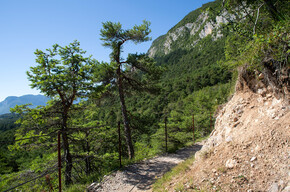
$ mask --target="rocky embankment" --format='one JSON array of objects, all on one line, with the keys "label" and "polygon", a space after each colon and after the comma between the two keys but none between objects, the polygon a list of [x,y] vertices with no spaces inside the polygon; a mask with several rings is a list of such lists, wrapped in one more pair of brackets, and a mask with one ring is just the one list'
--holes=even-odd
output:
[{"label": "rocky embankment", "polygon": [[266,86],[262,83],[254,82],[250,85],[241,78],[236,85],[236,92],[227,104],[220,110],[216,119],[215,129],[201,150],[195,154],[196,160],[187,173],[176,177],[168,184],[167,191],[175,191],[177,185],[183,185],[185,191],[243,191],[249,192],[253,191],[286,192],[290,192],[290,150],[289,146],[290,132],[290,114],[289,95],[279,96],[274,90],[272,86]]}]

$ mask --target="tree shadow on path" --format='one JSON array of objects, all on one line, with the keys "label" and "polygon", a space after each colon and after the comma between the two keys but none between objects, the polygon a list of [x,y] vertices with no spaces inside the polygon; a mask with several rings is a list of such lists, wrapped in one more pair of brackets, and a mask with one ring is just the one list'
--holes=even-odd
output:
[{"label": "tree shadow on path", "polygon": [[172,154],[167,154],[143,161],[140,163],[131,165],[125,168],[124,172],[123,172],[126,177],[123,182],[129,183],[129,184],[134,186],[134,188],[130,190],[132,191],[135,187],[136,190],[136,188],[141,191],[144,190],[148,190],[150,189],[152,184],[156,181],[156,179],[172,169],[176,165],[184,160],[185,160],[193,155],[202,148],[202,145],[195,144],[197,145],[195,145],[178,150],[176,153]]}]

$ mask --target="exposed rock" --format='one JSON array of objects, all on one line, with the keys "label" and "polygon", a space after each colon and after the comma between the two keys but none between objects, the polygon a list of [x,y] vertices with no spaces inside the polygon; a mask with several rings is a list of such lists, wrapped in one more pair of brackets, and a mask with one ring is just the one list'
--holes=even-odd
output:
[{"label": "exposed rock", "polygon": [[258,77],[260,80],[264,79],[264,74],[262,73],[260,73]]},{"label": "exposed rock", "polygon": [[279,188],[278,183],[273,183],[270,187],[268,191],[269,192],[278,192],[279,190]]},{"label": "exposed rock", "polygon": [[[220,15],[216,16],[215,21],[216,22],[209,20],[208,12],[203,12],[198,16],[196,20],[189,23],[187,23],[183,26],[177,28],[173,31],[168,32],[165,37],[165,40],[163,44],[163,47],[159,48],[159,51],[163,52],[165,55],[170,53],[172,50],[172,46],[174,42],[178,41],[178,39],[188,33],[191,37],[196,35],[200,38],[196,38],[191,44],[191,46],[196,46],[197,42],[209,35],[213,35],[213,40],[217,40],[219,38],[223,37],[223,35],[220,29],[221,25],[225,23],[228,23],[228,19],[232,19],[236,16],[232,15],[231,14],[229,18],[227,11],[223,11]],[[157,51],[157,48],[153,45],[152,45],[148,52],[148,53],[150,57],[154,57]],[[181,47],[184,48],[186,47]]]},{"label": "exposed rock", "polygon": [[226,162],[225,167],[229,168],[230,169],[234,168],[237,164],[236,160],[232,159],[228,159]]},{"label": "exposed rock", "polygon": [[290,192],[290,186],[288,186],[284,188],[282,192]]},{"label": "exposed rock", "polygon": [[[288,147],[290,135],[290,109],[289,102],[281,97],[277,97],[262,85],[259,85],[262,92],[254,91],[248,87],[247,82],[240,81],[244,84],[242,85],[228,102],[221,110],[220,108],[216,119],[215,128],[201,150],[196,155],[196,161],[191,167],[189,172],[179,178],[190,178],[191,182],[198,186],[205,191],[213,191],[213,185],[221,191],[269,191],[273,192],[278,191],[290,192],[289,181],[290,176],[289,172],[290,156]],[[203,180],[201,183],[202,178],[217,178],[220,174],[219,180]],[[267,97],[262,97],[263,92],[267,92]],[[202,158],[204,154],[210,154],[206,158]],[[174,182],[179,183],[178,178]],[[169,189],[167,191],[174,191]]]},{"label": "exposed rock", "polygon": [[212,34],[214,27],[210,22],[207,22],[204,27],[199,34],[199,36],[201,39],[207,36],[208,35]]},{"label": "exposed rock", "polygon": [[253,157],[249,160],[252,162],[256,160],[258,158],[254,157]]},{"label": "exposed rock", "polygon": [[156,55],[157,48],[155,47],[153,47],[149,49],[148,53],[149,57],[154,57],[155,53]]},{"label": "exposed rock", "polygon": [[225,139],[226,142],[231,142],[233,140],[231,136],[226,137],[226,141]]}]

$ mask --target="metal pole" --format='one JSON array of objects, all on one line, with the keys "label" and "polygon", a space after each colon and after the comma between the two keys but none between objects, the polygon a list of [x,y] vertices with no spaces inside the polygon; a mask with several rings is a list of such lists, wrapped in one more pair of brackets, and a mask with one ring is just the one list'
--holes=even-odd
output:
[{"label": "metal pole", "polygon": [[59,131],[58,134],[58,164],[59,178],[59,192],[63,191],[61,189],[61,131]]},{"label": "metal pole", "polygon": [[167,142],[168,138],[167,131],[167,117],[165,117],[165,150],[167,153],[168,149]]},{"label": "metal pole", "polygon": [[122,152],[121,149],[121,136],[120,125],[120,121],[118,121],[118,130],[119,144],[119,159],[120,169],[122,167],[121,152]]},{"label": "metal pole", "polygon": [[193,145],[195,143],[194,132],[194,127],[195,129],[194,124],[194,113],[192,116],[192,124],[193,138]]}]

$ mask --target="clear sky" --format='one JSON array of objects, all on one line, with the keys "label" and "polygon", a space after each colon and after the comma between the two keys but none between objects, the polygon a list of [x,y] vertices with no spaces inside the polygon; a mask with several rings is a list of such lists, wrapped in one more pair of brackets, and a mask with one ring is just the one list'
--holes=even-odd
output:
[{"label": "clear sky", "polygon": [[[27,94],[39,94],[39,91],[30,88],[26,73],[31,66],[35,66],[35,58],[34,51],[37,49],[44,50],[56,43],[62,46],[67,45],[75,40],[80,41],[82,48],[99,61],[109,61],[110,49],[102,47],[100,39],[100,30],[102,26],[102,22],[111,21],[121,23],[125,29],[130,28],[136,24],[141,24],[144,19],[151,21],[151,36],[153,40],[164,34],[190,12],[200,7],[203,4],[213,0],[148,0],[144,1],[138,0],[0,0],[0,101],[4,100],[7,96],[19,96]],[[152,42],[152,41],[137,45],[131,44],[125,44],[124,57],[130,52],[147,52]]]}]

